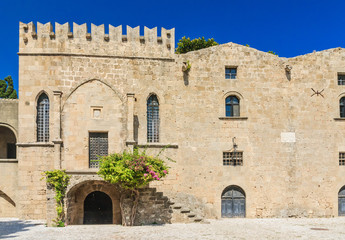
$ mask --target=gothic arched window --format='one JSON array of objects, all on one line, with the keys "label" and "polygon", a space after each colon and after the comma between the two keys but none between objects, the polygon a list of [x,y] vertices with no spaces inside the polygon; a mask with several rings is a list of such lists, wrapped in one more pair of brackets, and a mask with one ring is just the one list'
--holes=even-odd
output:
[{"label": "gothic arched window", "polygon": [[340,100],[340,104],[339,102],[340,108],[340,116],[341,118],[345,118],[345,97],[342,97]]},{"label": "gothic arched window", "polygon": [[156,95],[151,95],[147,101],[147,141],[150,142],[159,142],[159,103]]},{"label": "gothic arched window", "polygon": [[36,121],[37,125],[37,142],[48,142],[49,140],[49,100],[48,96],[44,93],[42,93],[39,97],[37,103],[37,117]]},{"label": "gothic arched window", "polygon": [[226,117],[229,117],[240,116],[240,110],[239,99],[235,96],[229,96],[225,99],[225,103]]}]

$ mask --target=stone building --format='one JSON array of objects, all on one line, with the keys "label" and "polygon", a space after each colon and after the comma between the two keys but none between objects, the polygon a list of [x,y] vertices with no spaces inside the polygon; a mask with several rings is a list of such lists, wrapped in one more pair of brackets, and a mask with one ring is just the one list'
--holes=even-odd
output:
[{"label": "stone building", "polygon": [[[25,219],[53,219],[55,210],[52,192],[41,179],[43,170],[65,169],[72,177],[67,195],[65,212],[68,224],[99,223],[122,223],[119,208],[119,190],[114,186],[104,182],[97,175],[97,156],[121,151],[136,146],[154,154],[166,147],[164,154],[173,159],[169,176],[145,189],[140,200],[137,224],[172,222],[206,218],[235,217],[329,217],[345,215],[345,127],[345,49],[336,48],[291,58],[284,58],[241,45],[229,43],[179,55],[174,54],[175,46],[174,30],[161,29],[161,37],[157,36],[157,28],[144,28],[144,36],[140,36],[138,28],[127,27],[127,33],[123,36],[122,27],[109,26],[109,32],[105,35],[104,26],[92,26],[89,32],[86,25],[73,24],[73,32],[68,24],[55,24],[55,29],[49,24],[20,23],[19,52],[19,101],[1,100],[0,131],[0,157],[6,159],[8,150],[2,150],[16,141],[17,151],[16,160],[0,160],[0,216],[15,216]],[[102,218],[96,218],[94,206],[104,206]]]}]

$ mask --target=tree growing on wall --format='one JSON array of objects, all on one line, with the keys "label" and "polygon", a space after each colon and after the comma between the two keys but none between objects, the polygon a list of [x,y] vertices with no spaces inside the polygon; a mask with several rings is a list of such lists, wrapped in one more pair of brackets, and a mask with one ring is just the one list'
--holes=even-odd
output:
[{"label": "tree growing on wall", "polygon": [[177,47],[176,52],[178,54],[186,53],[188,52],[197,50],[210,47],[213,46],[220,45],[212,38],[207,40],[206,41],[204,37],[191,40],[190,38],[183,37],[182,40],[181,38],[177,44],[179,46]]},{"label": "tree growing on wall", "polygon": [[[168,174],[169,167],[166,165],[165,161],[159,158],[159,154],[154,157],[146,155],[145,151],[140,153],[138,149],[136,149],[131,152],[124,151],[123,153],[117,153],[107,156],[101,158],[100,169],[98,173],[104,180],[113,184],[117,184],[121,187],[122,191],[120,199],[120,205],[122,217],[122,224],[125,226],[133,226],[134,224],[140,194],[139,189],[147,185],[153,181],[159,181]],[[126,218],[126,214],[124,210],[124,201],[126,194],[129,190],[133,203],[131,209],[129,218]]]},{"label": "tree growing on wall", "polygon": [[0,98],[17,99],[17,93],[13,86],[13,81],[11,76],[9,76],[2,80],[0,78]]}]

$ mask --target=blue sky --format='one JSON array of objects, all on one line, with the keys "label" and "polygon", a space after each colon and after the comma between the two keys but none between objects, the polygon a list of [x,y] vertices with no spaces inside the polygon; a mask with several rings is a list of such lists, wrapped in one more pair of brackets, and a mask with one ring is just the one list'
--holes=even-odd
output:
[{"label": "blue sky", "polygon": [[38,21],[42,23],[51,22],[63,23],[67,22],[86,23],[90,26],[92,22],[97,25],[103,24],[116,26],[120,25],[156,27],[176,28],[175,37],[177,42],[183,36],[194,38],[200,37],[213,38],[219,43],[235,42],[241,44],[248,44],[252,47],[264,51],[273,51],[283,57],[291,57],[321,50],[337,47],[345,47],[345,0],[330,0],[326,1],[316,0],[291,0],[287,1],[275,0],[241,0],[211,1],[197,0],[177,1],[123,0],[119,1],[115,0],[63,0],[47,1],[37,0],[33,1],[25,0],[0,0],[0,79],[4,79],[7,75],[12,75],[15,83],[15,88],[18,89],[18,29],[19,21],[25,22]]}]

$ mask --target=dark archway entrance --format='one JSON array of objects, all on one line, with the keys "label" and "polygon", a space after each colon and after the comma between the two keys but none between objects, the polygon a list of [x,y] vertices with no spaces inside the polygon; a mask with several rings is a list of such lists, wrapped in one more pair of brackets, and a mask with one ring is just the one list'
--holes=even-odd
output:
[{"label": "dark archway entrance", "polygon": [[345,186],[343,186],[340,190],[338,194],[338,215],[341,216],[345,216]]},{"label": "dark archway entrance", "polygon": [[0,159],[16,159],[16,139],[15,135],[11,129],[7,127],[4,126],[0,126]]},{"label": "dark archway entrance", "polygon": [[87,196],[84,201],[84,219],[83,223],[86,224],[112,224],[113,222],[113,210],[112,201],[110,197],[106,194],[102,192],[98,191],[94,191]]},{"label": "dark archway entrance", "polygon": [[245,194],[243,190],[240,187],[236,186],[230,186],[226,188],[225,188],[222,194],[221,204],[221,211],[222,217],[226,218],[241,217],[245,217]]}]

